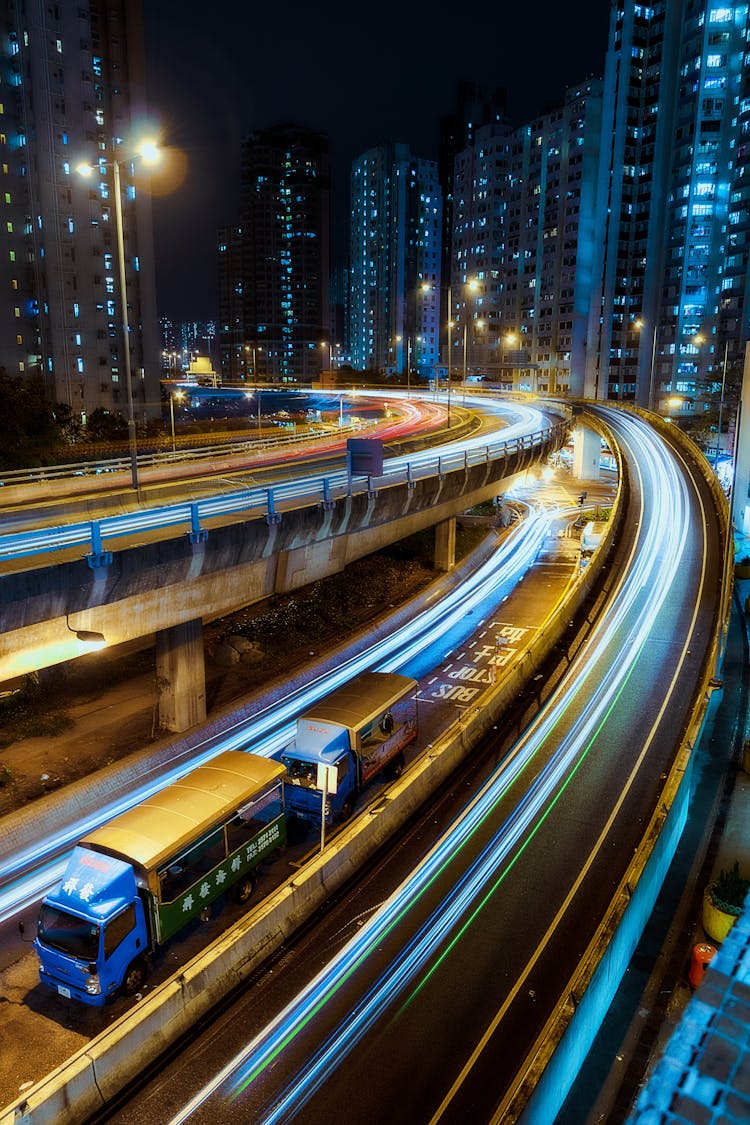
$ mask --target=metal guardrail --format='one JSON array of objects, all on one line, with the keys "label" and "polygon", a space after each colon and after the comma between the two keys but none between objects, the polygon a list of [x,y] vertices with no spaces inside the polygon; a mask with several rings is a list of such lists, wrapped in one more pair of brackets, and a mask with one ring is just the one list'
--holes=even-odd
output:
[{"label": "metal guardrail", "polygon": [[92,569],[111,563],[111,552],[104,549],[103,542],[133,534],[185,526],[192,542],[202,542],[208,535],[202,521],[242,512],[246,516],[257,513],[271,523],[278,523],[282,518],[277,505],[293,501],[331,503],[342,497],[365,493],[374,496],[381,490],[403,483],[413,485],[417,480],[435,476],[441,478],[450,472],[465,471],[476,465],[504,459],[544,443],[562,438],[567,431],[567,423],[561,422],[533,433],[461,451],[455,451],[429,458],[422,455],[415,461],[410,460],[379,476],[351,476],[345,471],[332,472],[323,478],[310,477],[302,481],[292,480],[271,487],[257,487],[152,509],[144,509],[102,519],[0,536],[0,561],[29,557],[79,546],[88,549],[87,560]]},{"label": "metal guardrail", "polygon": [[[239,454],[262,452],[328,436],[349,435],[376,423],[368,419],[365,423],[351,424],[342,427],[321,425],[319,429],[296,433],[285,433],[275,437],[256,438],[239,441],[227,441],[217,446],[206,446],[174,451],[170,450],[139,454],[137,460],[139,468],[159,466]],[[26,484],[84,476],[98,476],[103,474],[130,471],[131,461],[129,455],[122,457],[71,463],[27,469],[7,470],[0,475],[0,486]]]}]

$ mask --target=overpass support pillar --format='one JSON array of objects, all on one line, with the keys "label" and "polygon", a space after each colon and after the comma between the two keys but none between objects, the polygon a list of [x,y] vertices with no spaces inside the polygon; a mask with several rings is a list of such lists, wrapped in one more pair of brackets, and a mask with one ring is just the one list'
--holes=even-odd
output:
[{"label": "overpass support pillar", "polygon": [[203,642],[202,620],[198,618],[156,632],[156,670],[159,695],[159,724],[162,729],[180,732],[206,720],[205,664]]},{"label": "overpass support pillar", "polygon": [[454,516],[435,525],[435,540],[434,563],[437,570],[448,572],[455,566],[456,520]]},{"label": "overpass support pillar", "polygon": [[599,435],[592,430],[584,427],[579,427],[574,431],[573,440],[574,445],[573,468],[573,476],[580,480],[598,480],[600,476],[600,465],[601,443]]}]

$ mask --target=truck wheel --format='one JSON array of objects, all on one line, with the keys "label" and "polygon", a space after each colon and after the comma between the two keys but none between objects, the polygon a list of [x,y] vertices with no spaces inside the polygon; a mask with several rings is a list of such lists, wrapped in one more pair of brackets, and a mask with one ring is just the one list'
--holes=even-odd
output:
[{"label": "truck wheel", "polygon": [[249,901],[253,893],[255,885],[255,878],[253,874],[244,875],[232,888],[232,897],[235,902],[242,905]]},{"label": "truck wheel", "polygon": [[131,963],[126,971],[121,987],[121,992],[126,996],[131,996],[140,991],[145,983],[148,973],[148,966],[144,958],[138,957]]},{"label": "truck wheel", "polygon": [[352,796],[349,796],[342,805],[338,820],[343,823],[351,818],[354,807],[354,800]]},{"label": "truck wheel", "polygon": [[399,754],[392,762],[388,770],[388,775],[391,780],[396,780],[402,775],[404,767],[404,759],[402,754]]}]

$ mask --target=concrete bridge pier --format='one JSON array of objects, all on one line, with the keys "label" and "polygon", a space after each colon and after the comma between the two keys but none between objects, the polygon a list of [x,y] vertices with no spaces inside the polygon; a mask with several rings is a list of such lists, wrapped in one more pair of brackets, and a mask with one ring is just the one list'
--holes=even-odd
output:
[{"label": "concrete bridge pier", "polygon": [[579,426],[573,433],[573,474],[577,479],[591,481],[600,479],[601,438],[594,430]]},{"label": "concrete bridge pier", "polygon": [[452,517],[435,525],[435,539],[434,562],[436,570],[449,572],[455,565],[456,529],[456,518]]},{"label": "concrete bridge pier", "polygon": [[175,732],[181,732],[206,720],[205,661],[204,656],[202,619],[198,618],[156,631],[156,668],[159,702],[159,724],[161,728]]}]

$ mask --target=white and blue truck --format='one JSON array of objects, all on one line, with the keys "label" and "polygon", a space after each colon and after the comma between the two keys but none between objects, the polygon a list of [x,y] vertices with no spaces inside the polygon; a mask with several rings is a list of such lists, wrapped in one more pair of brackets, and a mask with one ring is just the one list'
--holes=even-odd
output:
[{"label": "white and blue truck", "polygon": [[321,823],[325,801],[325,823],[347,820],[351,814],[361,791],[376,775],[383,773],[391,779],[399,776],[404,768],[404,750],[418,735],[417,681],[397,673],[366,672],[357,676],[317,702],[297,719],[295,740],[281,751],[280,760],[286,768],[285,797],[287,813],[312,822]]}]

